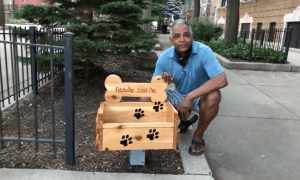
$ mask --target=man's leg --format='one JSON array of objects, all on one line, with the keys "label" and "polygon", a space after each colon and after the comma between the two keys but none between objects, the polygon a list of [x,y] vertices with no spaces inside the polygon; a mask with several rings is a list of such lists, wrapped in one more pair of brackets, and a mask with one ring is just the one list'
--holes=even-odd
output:
[{"label": "man's leg", "polygon": [[[205,131],[214,118],[217,116],[219,109],[219,105],[221,101],[221,94],[219,90],[207,94],[206,96],[201,97],[200,102],[200,108],[199,113],[200,117],[199,121],[198,126],[194,134],[193,139],[199,142],[202,142],[203,136]],[[196,145],[193,144],[191,147],[192,152],[199,152],[204,151],[204,146]]]}]

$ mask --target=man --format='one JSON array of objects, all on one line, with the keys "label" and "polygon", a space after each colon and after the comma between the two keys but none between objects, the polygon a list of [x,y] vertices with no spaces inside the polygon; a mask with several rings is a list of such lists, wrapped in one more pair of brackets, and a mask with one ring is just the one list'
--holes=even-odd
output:
[{"label": "man", "polygon": [[[169,38],[173,46],[165,51],[160,57],[157,62],[153,77],[160,75],[168,84],[173,83],[175,84],[175,89],[166,89],[167,95],[167,102],[170,102],[177,109],[181,119],[181,122],[187,120],[190,115],[190,109],[199,112],[200,117],[198,126],[193,136],[191,148],[190,146],[189,151],[190,155],[200,155],[204,153],[205,143],[203,137],[204,133],[208,126],[216,116],[218,114],[221,97],[220,89],[228,85],[226,75],[209,47],[201,43],[194,41],[191,26],[185,21],[180,19],[173,23],[170,32],[171,37]],[[191,124],[187,123],[187,127]]]}]

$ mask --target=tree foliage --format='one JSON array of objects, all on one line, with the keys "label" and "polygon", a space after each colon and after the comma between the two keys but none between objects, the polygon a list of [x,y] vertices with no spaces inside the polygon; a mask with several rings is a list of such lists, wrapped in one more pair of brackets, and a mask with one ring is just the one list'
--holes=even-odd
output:
[{"label": "tree foliage", "polygon": [[194,39],[201,42],[205,41],[209,41],[212,39],[218,39],[223,33],[223,28],[221,27],[216,26],[210,21],[206,21],[200,18],[195,18],[194,20],[190,20],[189,22],[192,28]]},{"label": "tree foliage", "polygon": [[79,64],[84,61],[97,62],[101,61],[101,54],[108,51],[120,51],[123,53],[128,53],[132,50],[143,50],[150,51],[157,41],[155,33],[145,33],[141,28],[143,23],[147,23],[153,20],[153,18],[143,19],[142,16],[142,10],[148,8],[148,2],[143,0],[89,0],[78,0],[74,2],[62,0],[47,0],[54,6],[40,6],[24,5],[22,10],[14,12],[15,17],[25,19],[31,22],[45,26],[49,26],[56,27],[60,25],[66,25],[66,29],[74,34],[74,57],[75,63]]}]

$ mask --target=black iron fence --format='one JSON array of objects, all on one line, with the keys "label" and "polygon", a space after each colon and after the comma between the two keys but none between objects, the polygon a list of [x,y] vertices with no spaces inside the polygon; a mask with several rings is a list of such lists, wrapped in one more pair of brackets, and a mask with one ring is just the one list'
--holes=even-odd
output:
[{"label": "black iron fence", "polygon": [[4,4],[4,10],[6,11],[13,10],[17,10],[18,9],[18,5]]},{"label": "black iron fence", "polygon": [[250,43],[250,52],[248,58],[250,60],[253,56],[253,49],[256,48],[263,48],[266,52],[266,50],[271,49],[275,51],[281,51],[285,53],[285,61],[287,58],[290,44],[291,40],[292,28],[285,28],[281,29],[274,29],[258,30],[252,29],[254,30],[250,31],[239,32],[239,37],[245,42]]},{"label": "black iron fence", "polygon": [[[64,143],[66,150],[66,165],[74,165],[74,120],[73,69],[73,34],[52,28],[43,28],[38,30],[33,26],[28,29],[15,28],[7,27],[3,27],[2,32],[3,39],[0,39],[0,46],[2,43],[0,54],[0,74],[1,96],[2,107],[0,107],[0,145],[3,149],[3,141],[13,141],[18,143],[17,150],[21,150],[21,142],[33,142],[37,152],[39,143],[51,143],[54,152],[56,144]],[[38,137],[37,104],[37,100],[38,88],[44,84],[50,82],[51,86],[51,111],[51,137],[44,139]],[[54,80],[56,75],[64,70],[65,74],[65,139],[60,140],[56,139],[55,132],[54,97]],[[23,137],[20,136],[20,121],[22,120],[19,115],[19,103],[21,96],[21,92],[24,95],[31,94],[33,98],[31,107],[34,109],[32,118],[33,124],[33,138]],[[3,136],[2,115],[2,109],[5,105],[5,101],[9,103],[14,103],[14,113],[16,125],[15,126],[16,136]],[[62,63],[56,61],[61,57]],[[62,46],[55,45],[60,43]]]},{"label": "black iron fence", "polygon": [[[38,63],[37,58],[34,62],[35,66],[34,70],[30,60],[30,56],[40,56],[46,53],[50,49],[42,47],[35,47],[34,51],[30,51],[30,46],[25,45],[13,46],[13,44],[6,45],[4,44],[0,48],[2,51],[0,58],[3,58],[0,65],[1,75],[0,73],[1,83],[1,87],[0,92],[2,107],[4,107],[12,103],[10,102],[15,100],[15,93],[13,87],[14,83],[13,80],[13,56],[14,48],[16,48],[17,53],[19,73],[19,81],[18,88],[19,86],[18,96],[24,95],[32,90],[33,86],[32,82],[36,82],[36,89],[38,94],[38,88],[39,88],[49,82],[50,78],[50,64],[46,65],[46,69],[41,66],[42,62]],[[27,43],[29,42],[33,43],[44,44],[49,43],[51,39],[57,44],[61,46],[63,45],[62,39],[65,29],[43,28],[36,29],[33,33],[29,33],[29,28],[14,27],[8,26],[10,27],[2,27],[5,29],[0,34],[0,40],[7,40],[15,42],[23,43]],[[62,55],[63,51],[58,49],[54,49],[53,55]],[[55,77],[62,69],[55,65],[54,70]],[[34,72],[36,75],[34,81],[32,81],[32,76],[31,76]]]}]

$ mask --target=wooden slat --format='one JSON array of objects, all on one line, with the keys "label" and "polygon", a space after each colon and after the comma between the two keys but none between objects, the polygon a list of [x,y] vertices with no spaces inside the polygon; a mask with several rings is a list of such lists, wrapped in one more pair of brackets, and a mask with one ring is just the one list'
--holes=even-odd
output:
[{"label": "wooden slat", "polygon": [[96,142],[98,150],[103,150],[103,129],[97,129],[96,132],[97,130],[96,138]]},{"label": "wooden slat", "polygon": [[177,110],[169,103],[167,105],[166,103],[167,109],[167,121],[173,123],[173,136],[174,134],[173,139],[173,149],[177,149],[178,140],[177,142],[178,136],[177,138],[178,130],[178,126],[179,122]]},{"label": "wooden slat", "polygon": [[[154,103],[150,102],[138,102],[133,104],[132,102],[123,102],[125,103],[120,103],[112,105],[106,103],[103,116],[102,117],[103,122],[106,123],[122,123],[126,122],[127,123],[148,122],[166,122],[167,120],[166,113],[168,108],[168,103],[162,103],[162,109],[160,109],[157,113],[154,108],[153,110]],[[136,113],[143,114],[143,116],[141,115],[138,119],[135,115]],[[141,113],[140,111],[141,108]],[[135,111],[137,110],[138,112]]]},{"label": "wooden slat", "polygon": [[117,129],[134,128],[158,128],[156,127],[164,128],[168,128],[166,127],[172,128],[174,127],[174,123],[172,122],[152,122],[150,123],[107,123],[103,124],[103,129]]},{"label": "wooden slat", "polygon": [[102,128],[103,121],[104,109],[106,103],[105,102],[101,102],[100,104],[100,108],[99,106],[96,118],[96,122],[97,128]]},{"label": "wooden slat", "polygon": [[96,142],[98,149],[103,149],[103,131],[102,133],[103,125],[103,118],[105,103],[103,102],[99,104],[101,105],[100,106],[97,113],[96,120]]},{"label": "wooden slat", "polygon": [[179,124],[178,121],[179,123],[178,114],[177,112],[174,112],[174,119],[175,119],[173,123],[174,123],[174,129],[173,127],[174,132],[173,141],[173,149],[177,149],[178,143],[178,128],[179,130],[178,125]]},{"label": "wooden slat", "polygon": [[[154,132],[154,134],[158,131],[158,138],[153,138],[155,139],[151,140],[146,136],[153,133],[148,133],[150,129],[153,131],[154,128],[134,128],[136,129],[103,129],[103,146],[102,150],[139,150],[162,149],[173,149],[173,136],[174,128],[155,128],[156,132]],[[131,138],[132,144],[128,144],[128,140],[127,142],[127,146],[123,146],[125,145],[120,143],[121,141],[125,140],[127,135],[129,136],[127,139]],[[125,136],[124,140],[123,136]]]}]

